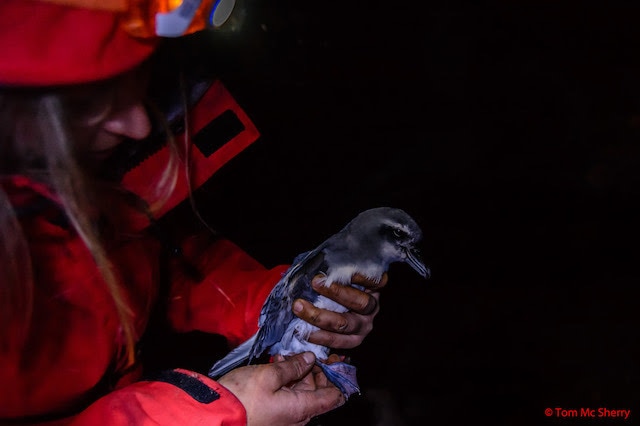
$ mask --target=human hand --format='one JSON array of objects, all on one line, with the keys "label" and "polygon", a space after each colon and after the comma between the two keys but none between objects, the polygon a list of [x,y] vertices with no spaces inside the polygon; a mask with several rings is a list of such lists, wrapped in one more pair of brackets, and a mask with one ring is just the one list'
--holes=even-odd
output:
[{"label": "human hand", "polygon": [[385,272],[379,282],[368,279],[358,273],[352,276],[351,282],[366,288],[363,290],[334,283],[329,286],[324,286],[324,276],[316,275],[312,281],[312,287],[319,293],[348,308],[346,313],[338,313],[318,308],[304,299],[297,299],[293,305],[294,315],[321,329],[309,335],[308,342],[338,349],[349,349],[360,345],[373,328],[373,321],[379,310],[379,290],[387,284],[389,276]]},{"label": "human hand", "polygon": [[247,411],[247,426],[298,425],[305,425],[313,418],[345,404],[345,398],[335,386],[329,382],[319,368],[314,368],[315,356],[310,351],[290,357],[286,360],[281,356],[276,356],[273,363],[242,367],[233,370],[218,379],[218,383],[224,386],[238,398]]}]

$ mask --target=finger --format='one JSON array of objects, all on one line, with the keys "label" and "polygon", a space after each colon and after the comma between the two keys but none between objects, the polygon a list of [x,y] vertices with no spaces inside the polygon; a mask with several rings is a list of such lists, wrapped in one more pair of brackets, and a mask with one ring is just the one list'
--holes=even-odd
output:
[{"label": "finger", "polygon": [[387,272],[384,272],[381,277],[380,281],[373,280],[363,275],[356,273],[351,277],[351,281],[353,284],[357,284],[367,288],[370,290],[378,290],[386,286],[388,282],[388,276]]},{"label": "finger", "polygon": [[318,367],[317,371],[314,370],[314,376],[315,382],[318,388],[322,388],[334,385],[328,380],[328,379],[321,368]]},{"label": "finger", "polygon": [[318,330],[310,335],[307,340],[311,343],[337,349],[351,349],[357,347],[363,342],[365,335],[353,334],[340,334],[323,330]]},{"label": "finger", "polygon": [[[286,358],[282,355],[280,354],[272,355],[271,362],[276,363],[285,361]],[[285,387],[292,388],[293,388],[299,383],[298,379],[293,381],[285,385]],[[315,365],[314,363],[314,367],[315,369]]]},{"label": "finger", "polygon": [[294,303],[293,308],[296,315],[307,322],[320,328],[321,329],[334,332],[350,334],[355,332],[359,324],[355,323],[349,323],[346,315],[318,308],[311,303],[303,299],[297,299]]},{"label": "finger", "polygon": [[330,383],[326,376],[321,369],[319,371],[314,373],[314,376],[315,382],[318,388],[323,388],[331,385],[330,384]]},{"label": "finger", "polygon": [[312,392],[304,391],[300,392],[296,392],[296,398],[294,404],[291,408],[298,418],[304,419],[301,424],[307,424],[312,418],[325,413],[343,405],[346,401],[341,391],[330,383],[329,385],[318,389]]},{"label": "finger", "polygon": [[314,371],[316,367],[314,367],[311,372],[306,375],[301,379],[292,383],[290,383],[289,388],[298,391],[315,391],[318,387],[316,384],[316,374]]},{"label": "finger", "polygon": [[311,352],[303,352],[305,353],[298,354],[282,361],[269,364],[272,368],[271,368],[273,384],[274,389],[278,389],[287,385],[294,381],[300,380],[311,371],[315,361],[315,355]]},{"label": "finger", "polygon": [[325,281],[316,275],[312,281],[312,286],[315,291],[337,302],[351,311],[366,315],[377,313],[378,308],[379,292],[366,292],[353,287],[343,285],[336,283],[332,283],[328,286],[325,285]]},{"label": "finger", "polygon": [[344,359],[347,358],[343,355],[339,355],[335,353],[331,353],[325,362],[327,364],[331,364],[344,361]]}]

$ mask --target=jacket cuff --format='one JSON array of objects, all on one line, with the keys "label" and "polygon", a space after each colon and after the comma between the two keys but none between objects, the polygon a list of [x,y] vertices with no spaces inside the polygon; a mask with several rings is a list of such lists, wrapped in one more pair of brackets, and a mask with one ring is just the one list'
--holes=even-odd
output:
[{"label": "jacket cuff", "polygon": [[214,380],[206,376],[196,372],[178,368],[171,370],[165,370],[155,374],[151,377],[144,379],[150,381],[164,382],[175,386],[181,389],[197,402],[204,404],[209,404],[221,398],[231,399],[241,407],[244,412],[244,407],[234,394]]},{"label": "jacket cuff", "polygon": [[96,401],[74,419],[73,426],[87,426],[107,423],[112,426],[145,425],[198,425],[205,424],[214,426],[247,424],[246,410],[235,395],[218,383],[208,377],[195,372],[181,369],[174,369],[142,380],[110,393]]}]

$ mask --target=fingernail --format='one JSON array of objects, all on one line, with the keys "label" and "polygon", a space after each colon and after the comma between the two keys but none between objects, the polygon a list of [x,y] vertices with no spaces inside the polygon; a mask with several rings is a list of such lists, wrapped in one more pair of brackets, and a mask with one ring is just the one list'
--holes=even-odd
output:
[{"label": "fingernail", "polygon": [[320,286],[325,284],[326,280],[326,278],[325,276],[317,275],[312,279],[312,281],[311,283],[313,288],[315,288],[320,287]]},{"label": "fingernail", "polygon": [[293,311],[297,313],[301,312],[303,309],[303,304],[299,301],[295,301],[293,307]]},{"label": "fingernail", "polygon": [[302,354],[303,358],[307,364],[311,364],[314,363],[315,359],[315,356],[310,352],[306,352]]}]

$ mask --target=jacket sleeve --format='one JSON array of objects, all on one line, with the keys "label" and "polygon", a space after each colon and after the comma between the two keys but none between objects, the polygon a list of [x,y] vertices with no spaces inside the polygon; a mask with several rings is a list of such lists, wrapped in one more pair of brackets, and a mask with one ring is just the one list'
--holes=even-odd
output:
[{"label": "jacket sleeve", "polygon": [[174,282],[169,301],[169,319],[175,330],[181,332],[198,331],[223,335],[233,348],[253,335],[258,330],[258,319],[262,305],[270,292],[289,265],[281,265],[270,269],[266,268],[233,243],[225,239],[203,244],[196,239],[192,239],[183,245],[184,257],[190,260],[200,273],[202,279],[196,280],[186,276],[179,276]]},{"label": "jacket sleeve", "polygon": [[[286,269],[286,264],[269,270],[227,239],[211,241],[205,238],[194,237],[188,239],[182,246],[184,257],[199,273],[200,277],[196,280],[192,275],[178,273],[182,268],[173,268],[175,275],[170,294],[169,319],[176,331],[186,332],[195,330],[223,335],[228,339],[230,345],[235,346],[255,333],[261,306],[272,288]],[[97,400],[73,419],[72,426],[107,424],[111,426],[130,425],[245,425],[247,421],[245,409],[237,398],[223,386],[205,375],[182,369],[164,371],[113,391]]]},{"label": "jacket sleeve", "polygon": [[100,424],[112,426],[139,425],[186,425],[246,425],[246,411],[238,399],[224,387],[207,377],[187,370],[176,369],[164,371],[150,379],[137,382],[103,396],[74,418],[71,424],[75,426]]},{"label": "jacket sleeve", "polygon": [[[283,265],[270,269],[266,268],[232,242],[223,239],[212,241],[198,237],[188,238],[182,246],[184,257],[198,272],[199,278],[194,278],[192,274],[179,274],[180,268],[174,268],[176,275],[171,288],[169,304],[169,319],[176,331],[186,332],[195,330],[224,335],[231,346],[236,346],[257,331],[259,313],[265,299],[289,265]],[[237,398],[219,383],[204,375],[183,369],[175,369],[160,372],[152,377],[123,387],[100,398],[75,418],[72,424],[76,426],[99,424],[104,424],[107,418],[109,426],[130,425],[246,425],[246,410]]]}]

